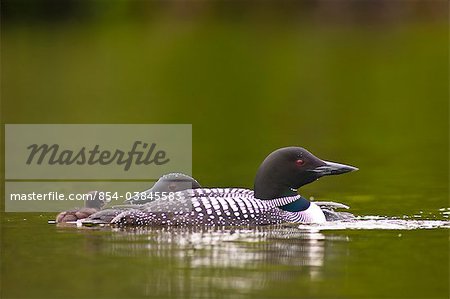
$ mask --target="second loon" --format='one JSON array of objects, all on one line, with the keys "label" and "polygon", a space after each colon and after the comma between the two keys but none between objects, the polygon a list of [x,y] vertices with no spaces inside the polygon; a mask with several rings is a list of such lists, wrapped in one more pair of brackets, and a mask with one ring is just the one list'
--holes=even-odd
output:
[{"label": "second loon", "polygon": [[327,175],[336,175],[358,170],[356,167],[322,160],[316,157],[304,148],[298,147],[287,147],[276,150],[268,155],[258,169],[254,184],[254,191],[240,188],[205,188],[191,189],[177,192],[178,200],[174,201],[160,200],[146,204],[138,209],[128,209],[119,214],[110,223],[119,226],[169,226],[212,225],[217,226],[264,225],[276,224],[288,222],[301,223],[321,223],[326,221],[325,215],[321,208],[313,202],[309,201],[296,192],[299,188]]}]

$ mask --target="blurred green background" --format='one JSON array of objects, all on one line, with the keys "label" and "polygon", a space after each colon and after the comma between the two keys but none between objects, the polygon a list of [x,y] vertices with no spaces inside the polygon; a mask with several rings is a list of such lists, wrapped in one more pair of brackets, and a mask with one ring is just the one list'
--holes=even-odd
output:
[{"label": "blurred green background", "polygon": [[358,194],[357,198],[344,199],[363,212],[387,213],[395,206],[411,214],[417,205],[415,198],[422,197],[421,209],[446,206],[448,201],[448,1],[388,1],[63,1],[2,1],[2,123],[193,123],[193,174],[202,184],[210,186],[252,186],[256,169],[264,157],[275,148],[292,145],[303,146],[322,158],[356,165],[362,170],[357,174],[329,179],[309,186],[304,195]]},{"label": "blurred green background", "polygon": [[193,123],[193,174],[203,184],[209,186],[251,186],[258,165],[267,154],[276,148],[293,145],[303,146],[322,158],[357,165],[361,170],[358,174],[325,180],[309,187],[306,196],[345,192],[361,195],[350,203],[357,208],[368,207],[370,213],[386,213],[399,206],[406,214],[414,212],[417,203],[412,198],[423,197],[421,208],[446,206],[448,198],[448,14],[446,1],[395,1],[64,1],[2,1],[2,121],[6,123]]},{"label": "blurred green background", "polygon": [[[360,168],[359,173],[324,179],[304,188],[302,195],[322,200],[333,200],[347,203],[357,215],[411,216],[420,212],[432,219],[442,217],[438,209],[448,206],[449,127],[448,28],[448,2],[443,0],[323,1],[73,1],[2,1],[1,99],[2,123],[187,123],[193,125],[193,174],[204,186],[235,186],[252,187],[256,169],[265,156],[276,148],[293,145],[303,146],[321,158],[351,164]],[[448,242],[445,237],[435,253],[434,266],[448,265]],[[439,285],[429,297],[448,297],[448,270],[440,276]],[[408,278],[403,282],[410,288],[410,295],[426,296],[407,283],[419,284]],[[1,241],[17,242],[21,236],[7,233]],[[21,294],[20,287],[9,285],[7,295]],[[400,297],[401,289],[391,292],[392,297]],[[422,233],[417,242],[426,242],[427,236]],[[306,292],[316,297],[321,293]],[[379,272],[369,272],[379,278]]]}]

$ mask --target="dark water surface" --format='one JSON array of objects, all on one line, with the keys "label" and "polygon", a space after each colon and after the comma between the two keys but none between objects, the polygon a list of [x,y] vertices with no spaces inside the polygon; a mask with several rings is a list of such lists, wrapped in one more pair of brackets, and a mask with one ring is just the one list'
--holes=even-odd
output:
[{"label": "dark water surface", "polygon": [[244,298],[446,298],[449,290],[448,279],[448,230],[450,223],[445,222],[446,228],[404,230],[400,227],[393,229],[386,225],[370,230],[365,229],[355,230],[345,229],[345,223],[337,230],[319,230],[319,226],[284,226],[249,228],[209,228],[201,229],[163,228],[124,230],[112,229],[79,229],[72,227],[57,227],[46,223],[46,216],[28,215],[7,216],[4,228],[2,257],[4,274],[1,281],[7,288],[3,290],[5,298],[175,298],[219,298],[223,297]]}]

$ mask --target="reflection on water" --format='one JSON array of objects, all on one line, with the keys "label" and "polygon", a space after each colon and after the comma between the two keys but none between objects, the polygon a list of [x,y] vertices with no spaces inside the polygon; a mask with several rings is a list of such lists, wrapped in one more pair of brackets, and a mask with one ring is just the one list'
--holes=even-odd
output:
[{"label": "reflection on water", "polygon": [[[270,263],[306,266],[322,266],[324,253],[323,242],[325,236],[319,232],[306,232],[293,228],[281,228],[277,229],[265,227],[265,228],[244,229],[190,228],[192,229],[172,228],[137,229],[130,231],[121,231],[111,237],[115,243],[111,248],[112,254],[123,255],[141,255],[145,253],[150,255],[161,256],[165,254],[168,248],[180,251],[180,257],[190,256],[189,265],[194,268],[205,266],[236,267],[249,269],[257,263]],[[206,259],[201,251],[210,251]]]},{"label": "reflection on water", "polygon": [[[321,279],[324,264],[327,258],[333,258],[333,252],[327,252],[326,236],[316,230],[300,230],[296,227],[282,226],[239,229],[221,228],[155,228],[124,230],[115,228],[111,234],[97,236],[109,245],[100,248],[95,245],[86,247],[96,250],[102,249],[104,254],[111,255],[115,257],[145,257],[149,260],[163,260],[167,262],[156,274],[150,268],[143,272],[147,277],[143,291],[150,296],[155,289],[184,294],[188,293],[196,297],[208,296],[214,290],[226,290],[233,293],[245,293],[251,290],[267,288],[269,283],[274,283],[291,279],[293,274],[309,277],[312,281]],[[348,238],[333,236],[333,241],[348,241]],[[98,240],[89,238],[89,242],[98,244]]]}]

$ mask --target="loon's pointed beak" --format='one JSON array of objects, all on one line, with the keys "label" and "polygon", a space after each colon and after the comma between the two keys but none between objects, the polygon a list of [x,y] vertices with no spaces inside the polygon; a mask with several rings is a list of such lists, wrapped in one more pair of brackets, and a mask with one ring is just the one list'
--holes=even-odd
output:
[{"label": "loon's pointed beak", "polygon": [[337,175],[341,174],[358,170],[358,168],[351,166],[343,164],[332,162],[326,161],[322,161],[326,164],[316,167],[315,169],[311,170],[321,176],[328,175]]}]

